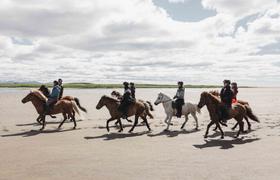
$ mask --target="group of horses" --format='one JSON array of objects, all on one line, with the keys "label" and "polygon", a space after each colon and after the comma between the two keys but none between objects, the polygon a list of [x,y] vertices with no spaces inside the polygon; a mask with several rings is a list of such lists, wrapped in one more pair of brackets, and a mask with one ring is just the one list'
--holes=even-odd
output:
[{"label": "group of horses", "polygon": [[[200,109],[206,106],[209,112],[210,117],[210,121],[207,127],[204,137],[207,138],[209,129],[212,125],[216,125],[215,129],[219,129],[221,133],[221,138],[224,138],[224,133],[220,124],[220,110],[223,105],[217,91],[212,91],[208,92],[201,92],[199,104],[185,103],[182,108],[182,115],[185,116],[185,120],[180,128],[183,129],[187,123],[189,114],[195,119],[196,125],[195,129],[198,130],[198,119],[196,114],[200,113]],[[68,118],[74,123],[74,130],[76,127],[76,122],[75,115],[77,112],[80,116],[80,110],[86,112],[88,111],[81,105],[79,100],[77,97],[65,96],[52,106],[48,115],[55,118],[53,115],[61,113],[64,118],[58,127],[59,129]],[[107,120],[106,125],[107,130],[109,133],[109,122],[116,120],[115,124],[119,126],[119,132],[123,132],[122,118],[122,114],[118,109],[120,104],[121,94],[116,91],[113,91],[110,96],[105,95],[101,97],[95,108],[98,110],[105,106],[109,111],[111,117]],[[248,102],[239,100],[228,112],[228,119],[234,118],[237,122],[233,129],[235,129],[238,125],[239,127],[236,137],[241,133],[245,132],[243,118],[247,121],[249,131],[251,129],[251,125],[248,119],[249,118],[254,121],[259,122],[258,118],[253,112]],[[138,123],[139,118],[141,118],[149,131],[151,131],[147,118],[147,117],[154,118],[150,111],[154,111],[152,103],[148,101],[138,99],[129,106],[127,117],[135,116],[134,122],[129,132],[132,132]],[[37,122],[41,124],[42,126],[40,130],[44,129],[46,124],[44,110],[44,104],[46,103],[47,99],[46,95],[40,90],[32,90],[27,96],[22,99],[22,103],[32,102],[38,114]],[[172,117],[176,115],[176,108],[174,108],[174,103],[172,99],[163,93],[159,93],[157,98],[154,103],[155,105],[162,104],[166,115],[165,122],[168,127],[164,130],[168,130],[170,125],[174,125],[171,122]],[[132,122],[131,120],[127,119],[127,121]]]}]

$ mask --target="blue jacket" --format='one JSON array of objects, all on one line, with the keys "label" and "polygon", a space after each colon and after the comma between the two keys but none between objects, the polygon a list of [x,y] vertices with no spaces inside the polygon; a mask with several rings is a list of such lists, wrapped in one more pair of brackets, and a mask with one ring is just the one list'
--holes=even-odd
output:
[{"label": "blue jacket", "polygon": [[49,97],[53,99],[58,99],[60,94],[61,89],[59,85],[55,85],[57,86],[54,86],[51,93]]}]

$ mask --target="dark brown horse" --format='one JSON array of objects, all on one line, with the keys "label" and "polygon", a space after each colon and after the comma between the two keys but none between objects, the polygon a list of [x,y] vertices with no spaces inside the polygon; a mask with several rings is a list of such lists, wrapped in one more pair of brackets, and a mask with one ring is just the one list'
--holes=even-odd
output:
[{"label": "dark brown horse", "polygon": [[[109,122],[114,121],[112,120],[117,120],[117,123],[118,121],[120,125],[120,129],[119,132],[123,131],[123,129],[121,121],[122,113],[118,111],[118,106],[119,108],[120,103],[118,100],[105,95],[103,96],[102,96],[98,103],[96,107],[96,109],[100,109],[104,106],[106,106],[111,116],[112,117],[107,120],[106,127],[108,132],[110,131],[109,128]],[[138,124],[138,120],[140,116],[144,121],[149,131],[151,130],[149,126],[148,122],[145,115],[145,109],[146,111],[148,107],[146,106],[142,103],[136,101],[135,103],[131,104],[129,108],[128,109],[128,117],[136,115],[135,116],[135,120],[133,125],[129,132],[132,132],[137,124]]]},{"label": "dark brown horse", "polygon": [[[67,116],[71,117],[74,123],[74,130],[76,127],[76,122],[75,118],[73,114],[73,111],[78,112],[76,113],[80,114],[79,110],[75,102],[76,101],[63,100],[59,100],[50,110],[49,114],[47,115],[50,115],[62,113],[64,118],[64,119],[60,124],[58,128],[60,128],[63,124],[67,118]],[[24,103],[24,104],[30,101],[31,101],[40,117],[42,117],[42,126],[41,130],[43,130],[45,127],[46,122],[45,121],[45,116],[41,115],[44,113],[44,104],[46,103],[47,99],[42,93],[42,92],[38,90],[33,90],[35,91],[31,91],[27,96],[22,99],[22,103]]]},{"label": "dark brown horse", "polygon": [[[141,99],[137,99],[137,101],[144,104],[145,106],[149,106],[150,107],[146,109],[144,113],[145,113],[146,119],[147,117],[148,116],[152,119],[154,118],[150,111],[154,111],[154,109],[152,103],[149,101],[145,101]],[[122,98],[122,96],[119,92],[115,91],[112,91],[111,95],[114,97],[115,97],[119,100],[123,99]]]},{"label": "dark brown horse", "polygon": [[[237,103],[241,104],[245,106],[248,106],[250,110],[251,110],[251,109],[248,102],[246,101],[241,100],[237,100]],[[249,121],[248,115],[247,115],[243,118],[246,120],[249,132],[251,129],[251,123]],[[218,98],[220,98],[220,93],[217,91],[212,91],[208,92],[210,93]],[[234,126],[233,128],[232,126],[232,130],[236,130],[235,129],[238,125],[238,124],[237,122]],[[252,119],[255,121],[258,122],[259,122],[258,118],[256,117]],[[214,130],[215,131],[216,131],[218,127],[216,126]],[[250,114],[253,115],[253,113]],[[247,113],[249,113],[248,111]],[[255,120],[253,119],[257,119]]]},{"label": "dark brown horse", "polygon": [[[215,96],[210,93],[206,92],[202,92],[204,93],[201,93],[200,100],[198,104],[198,108],[201,108],[206,105],[209,112],[210,118],[211,120],[207,127],[206,133],[205,133],[204,137],[207,138],[209,132],[209,128],[214,124],[217,126],[221,133],[221,137],[223,140],[224,136],[224,133],[219,123],[220,123],[220,113],[219,115],[220,110],[223,105],[218,97]],[[228,111],[229,116],[228,119],[230,119],[234,118],[237,122],[239,126],[239,130],[237,133],[236,137],[238,137],[243,130],[244,123],[243,122],[244,117],[248,114],[249,118],[257,120],[255,119],[256,117],[252,112],[252,110],[247,106],[238,103],[233,106],[231,110]]]}]

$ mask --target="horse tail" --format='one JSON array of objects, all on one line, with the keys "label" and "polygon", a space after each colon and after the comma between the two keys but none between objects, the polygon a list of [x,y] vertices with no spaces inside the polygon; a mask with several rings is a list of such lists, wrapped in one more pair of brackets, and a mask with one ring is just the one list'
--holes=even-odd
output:
[{"label": "horse tail", "polygon": [[253,121],[260,122],[257,116],[253,113],[251,108],[250,107],[246,105],[245,107],[246,109],[247,114],[246,112],[246,114],[249,118],[253,120]]},{"label": "horse tail", "polygon": [[[150,118],[152,119],[155,117],[150,113],[150,109],[148,109],[152,107],[150,105],[150,107],[146,104],[150,104],[148,103],[143,103],[145,107],[145,111]],[[152,111],[152,110],[151,109],[151,111]]]},{"label": "horse tail", "polygon": [[154,111],[153,105],[152,105],[150,101],[146,101],[146,102],[149,106],[150,107],[150,111]]},{"label": "horse tail", "polygon": [[80,100],[79,99],[75,97],[74,100],[76,103],[76,104],[79,108],[80,109],[84,112],[86,112],[87,114],[87,112],[86,108],[82,107],[80,103]]},{"label": "horse tail", "polygon": [[201,109],[197,107],[199,106],[197,105],[195,105],[196,113],[197,111],[200,115],[201,112]]},{"label": "horse tail", "polygon": [[71,101],[71,102],[73,106],[74,111],[78,113],[80,116],[80,111],[79,110],[76,102],[75,101]]}]

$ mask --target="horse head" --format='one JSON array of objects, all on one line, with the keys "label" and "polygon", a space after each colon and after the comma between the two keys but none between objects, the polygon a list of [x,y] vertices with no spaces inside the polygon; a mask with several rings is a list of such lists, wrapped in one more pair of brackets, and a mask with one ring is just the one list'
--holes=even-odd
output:
[{"label": "horse head", "polygon": [[21,102],[24,104],[32,100],[33,96],[32,91],[30,91],[30,93],[25,96],[22,100]]},{"label": "horse head", "polygon": [[27,95],[22,99],[22,103],[24,103],[24,104],[30,101],[32,101],[36,99],[34,98],[38,98],[42,101],[46,102],[47,100],[47,98],[43,95],[41,91],[37,90],[30,90],[30,93]]},{"label": "horse head", "polygon": [[206,92],[202,92],[200,96],[200,100],[197,106],[200,110],[203,106],[205,106],[207,102],[207,97],[209,94],[209,93],[205,91]]},{"label": "horse head", "polygon": [[167,101],[171,100],[168,96],[162,93],[159,93],[157,98],[155,102],[153,103],[156,105],[161,104],[159,103],[163,103]]}]

